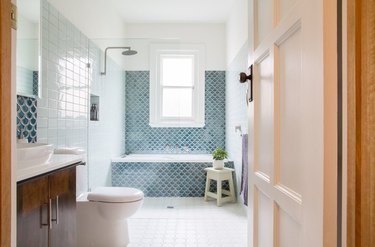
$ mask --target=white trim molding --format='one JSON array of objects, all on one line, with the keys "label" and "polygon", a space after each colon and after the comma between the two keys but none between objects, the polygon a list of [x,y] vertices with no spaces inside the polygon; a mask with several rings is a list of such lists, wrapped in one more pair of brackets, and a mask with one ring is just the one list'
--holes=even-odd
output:
[{"label": "white trim molding", "polygon": [[[201,44],[152,44],[150,47],[150,100],[150,127],[195,128],[202,128],[205,124],[205,46]],[[170,57],[174,57],[178,56],[185,57],[191,57],[193,60],[193,84],[191,87],[193,93],[192,104],[192,117],[166,117],[162,116],[162,95],[163,87],[161,81],[161,64],[163,57]]]}]

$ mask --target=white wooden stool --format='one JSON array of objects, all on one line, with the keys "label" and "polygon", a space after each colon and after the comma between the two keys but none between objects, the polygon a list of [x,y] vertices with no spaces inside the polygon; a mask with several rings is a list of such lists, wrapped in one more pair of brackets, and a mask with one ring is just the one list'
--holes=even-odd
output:
[{"label": "white wooden stool", "polygon": [[[217,199],[217,206],[221,206],[223,204],[221,203],[232,201],[230,202],[235,202],[236,198],[234,190],[234,185],[233,181],[232,172],[235,170],[231,168],[224,168],[220,170],[215,169],[211,167],[207,168],[205,168],[205,171],[207,171],[207,175],[205,193],[205,200],[208,201],[208,197],[213,197],[211,198]],[[216,180],[217,182],[217,191],[216,193],[210,192],[210,180]],[[228,180],[229,184],[229,190],[226,190],[222,189],[222,181],[225,181],[223,180]],[[228,196],[223,198],[223,194]]]}]

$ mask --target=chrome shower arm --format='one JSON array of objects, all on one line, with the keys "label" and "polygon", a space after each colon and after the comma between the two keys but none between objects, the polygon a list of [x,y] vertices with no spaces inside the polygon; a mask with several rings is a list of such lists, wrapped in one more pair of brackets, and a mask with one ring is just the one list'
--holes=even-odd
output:
[{"label": "chrome shower arm", "polygon": [[132,48],[130,47],[108,47],[105,49],[104,56],[104,72],[101,72],[101,75],[106,75],[107,59],[107,54],[108,50],[113,49],[125,49],[129,50]]}]

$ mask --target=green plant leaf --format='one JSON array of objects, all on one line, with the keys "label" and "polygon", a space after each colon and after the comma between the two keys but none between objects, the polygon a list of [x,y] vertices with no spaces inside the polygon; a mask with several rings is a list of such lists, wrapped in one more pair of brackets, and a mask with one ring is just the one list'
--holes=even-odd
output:
[{"label": "green plant leaf", "polygon": [[228,157],[228,155],[226,151],[219,147],[218,147],[213,151],[212,155],[214,160],[223,160]]}]

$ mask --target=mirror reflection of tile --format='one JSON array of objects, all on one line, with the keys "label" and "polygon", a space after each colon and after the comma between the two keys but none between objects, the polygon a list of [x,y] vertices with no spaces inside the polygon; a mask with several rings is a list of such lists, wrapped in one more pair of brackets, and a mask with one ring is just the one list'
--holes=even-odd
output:
[{"label": "mirror reflection of tile", "polygon": [[37,100],[33,98],[18,95],[17,98],[17,137],[21,136],[20,135],[19,131],[23,130],[23,137],[28,139],[28,143],[33,143],[37,141]]}]

